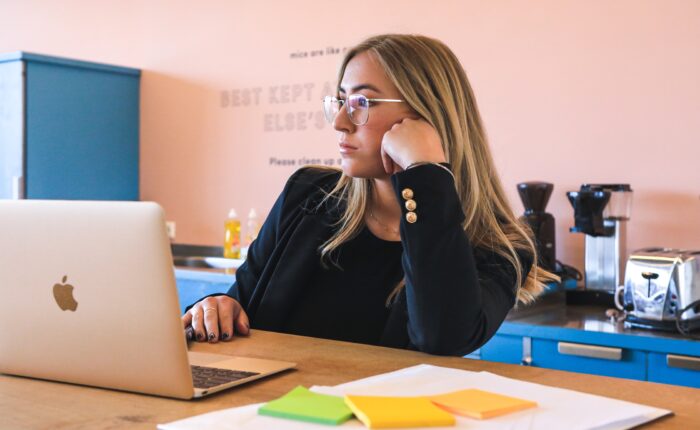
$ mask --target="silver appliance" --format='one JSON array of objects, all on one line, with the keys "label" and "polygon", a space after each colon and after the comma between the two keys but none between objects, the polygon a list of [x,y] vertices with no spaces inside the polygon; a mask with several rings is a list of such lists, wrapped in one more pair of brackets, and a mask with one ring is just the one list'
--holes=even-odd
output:
[{"label": "silver appliance", "polygon": [[621,284],[624,274],[624,264],[626,257],[626,234],[627,222],[630,218],[632,195],[632,190],[629,184],[583,184],[579,191],[568,192],[567,196],[574,209],[575,226],[569,229],[573,232],[585,234],[585,290],[605,297],[601,300],[612,306],[613,297],[617,287]]},{"label": "silver appliance", "polygon": [[[617,307],[627,312],[626,320],[631,326],[677,330],[683,333],[700,327],[700,250],[693,251],[664,248],[645,248],[632,253],[627,262],[624,285],[620,286],[615,298]],[[620,300],[619,293],[622,293],[622,304]]]}]

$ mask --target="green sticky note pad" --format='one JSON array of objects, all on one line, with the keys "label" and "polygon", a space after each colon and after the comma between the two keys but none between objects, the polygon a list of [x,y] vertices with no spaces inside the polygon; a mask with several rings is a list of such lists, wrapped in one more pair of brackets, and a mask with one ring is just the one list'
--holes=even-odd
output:
[{"label": "green sticky note pad", "polygon": [[343,398],[334,396],[315,393],[302,386],[298,386],[288,393],[277,399],[269,402],[258,409],[258,414],[268,416],[298,420],[331,425],[339,425],[351,418],[353,414],[349,407],[345,403]]}]

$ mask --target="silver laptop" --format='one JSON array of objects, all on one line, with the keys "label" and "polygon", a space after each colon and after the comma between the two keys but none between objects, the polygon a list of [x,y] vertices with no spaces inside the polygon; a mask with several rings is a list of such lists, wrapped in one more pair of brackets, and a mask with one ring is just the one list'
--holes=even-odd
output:
[{"label": "silver laptop", "polygon": [[212,354],[188,352],[182,324],[170,248],[161,206],[150,202],[127,202],[0,200],[0,372],[4,373],[185,399],[203,396],[294,367],[295,363]]}]

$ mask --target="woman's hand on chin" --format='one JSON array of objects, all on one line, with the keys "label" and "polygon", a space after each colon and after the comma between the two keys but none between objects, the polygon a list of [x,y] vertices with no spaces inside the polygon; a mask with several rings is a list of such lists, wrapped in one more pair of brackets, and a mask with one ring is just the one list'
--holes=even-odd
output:
[{"label": "woman's hand on chin", "polygon": [[390,174],[402,171],[411,164],[418,162],[445,162],[446,159],[439,134],[427,121],[420,119],[404,118],[403,120],[393,125],[391,129],[384,134],[381,146],[381,156],[385,171]]}]

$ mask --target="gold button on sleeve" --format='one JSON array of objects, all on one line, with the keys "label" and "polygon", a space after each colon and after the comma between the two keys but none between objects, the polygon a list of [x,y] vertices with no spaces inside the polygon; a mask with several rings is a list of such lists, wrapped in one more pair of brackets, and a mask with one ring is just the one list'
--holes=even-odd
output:
[{"label": "gold button on sleeve", "polygon": [[410,199],[405,202],[405,206],[408,211],[413,211],[416,209],[417,205],[415,201],[411,199]]},{"label": "gold button on sleeve", "polygon": [[406,200],[412,199],[414,195],[413,190],[409,188],[406,188],[402,190],[402,197]]},{"label": "gold button on sleeve", "polygon": [[411,223],[415,223],[417,220],[417,215],[416,213],[411,211],[412,212],[408,212],[405,217],[406,217],[407,222],[413,224]]}]

